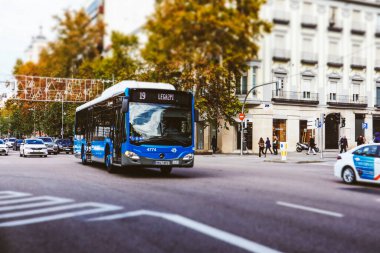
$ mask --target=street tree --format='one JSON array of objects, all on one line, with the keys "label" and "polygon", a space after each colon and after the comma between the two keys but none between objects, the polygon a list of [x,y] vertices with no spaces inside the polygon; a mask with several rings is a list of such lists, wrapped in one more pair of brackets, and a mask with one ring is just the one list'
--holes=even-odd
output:
[{"label": "street tree", "polygon": [[196,106],[210,123],[222,121],[231,123],[241,107],[235,93],[236,86],[239,82],[242,74],[247,70],[247,62],[256,58],[259,49],[258,42],[261,36],[265,33],[270,32],[271,25],[259,17],[260,8],[266,0],[220,0],[216,1],[202,0],[161,0],[156,2],[155,13],[149,19],[145,27],[148,34],[148,42],[141,53],[148,65],[148,71],[141,77],[147,80],[172,82],[179,90],[189,90],[194,92],[196,100]]}]

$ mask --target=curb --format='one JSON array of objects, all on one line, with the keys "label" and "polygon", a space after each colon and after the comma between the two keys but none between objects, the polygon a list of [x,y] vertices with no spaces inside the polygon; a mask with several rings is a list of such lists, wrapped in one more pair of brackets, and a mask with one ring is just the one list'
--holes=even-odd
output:
[{"label": "curb", "polygon": [[305,161],[296,161],[288,160],[284,161],[280,160],[264,160],[264,162],[279,163],[295,163],[302,164],[315,163],[319,163],[328,162],[326,161],[315,160]]}]

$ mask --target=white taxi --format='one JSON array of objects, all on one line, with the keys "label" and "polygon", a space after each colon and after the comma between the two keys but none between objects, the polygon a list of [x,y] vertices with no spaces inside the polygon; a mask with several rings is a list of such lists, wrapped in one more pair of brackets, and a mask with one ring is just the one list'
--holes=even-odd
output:
[{"label": "white taxi", "polygon": [[8,155],[9,149],[8,147],[3,140],[0,139],[0,155]]},{"label": "white taxi", "polygon": [[380,183],[380,143],[374,143],[372,144],[367,144],[361,145],[344,153],[338,155],[334,170],[334,175],[337,177],[342,179],[344,183],[351,184],[357,182],[355,181],[361,182]]},{"label": "white taxi", "polygon": [[47,147],[46,146],[42,140],[38,139],[25,139],[22,144],[21,142],[20,149],[20,156],[23,157],[32,156],[36,156],[47,157],[48,153]]}]

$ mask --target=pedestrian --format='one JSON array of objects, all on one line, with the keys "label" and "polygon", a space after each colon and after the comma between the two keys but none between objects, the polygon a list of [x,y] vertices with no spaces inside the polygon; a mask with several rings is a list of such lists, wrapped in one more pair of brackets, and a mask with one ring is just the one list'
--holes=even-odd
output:
[{"label": "pedestrian", "polygon": [[271,149],[271,143],[269,139],[269,137],[267,137],[265,144],[265,157],[269,148],[270,153],[273,154],[272,150]]},{"label": "pedestrian", "polygon": [[213,135],[211,143],[213,154],[216,153],[217,146],[216,137],[214,136]]},{"label": "pedestrian", "polygon": [[340,153],[344,152],[342,151],[347,152],[348,143],[347,140],[346,136],[343,136],[340,140],[340,146],[341,150],[340,148]]},{"label": "pedestrian", "polygon": [[264,140],[261,136],[258,143],[259,147],[259,157],[261,157],[261,154],[264,154],[264,143],[265,145]]},{"label": "pedestrian", "polygon": [[274,155],[277,155],[278,153],[278,141],[277,136],[274,136],[273,139],[273,149]]},{"label": "pedestrian", "polygon": [[374,143],[380,143],[380,132],[376,132],[375,134]]},{"label": "pedestrian", "polygon": [[364,138],[361,134],[357,139],[356,142],[357,142],[357,146],[359,146],[365,143]]},{"label": "pedestrian", "polygon": [[313,152],[313,154],[316,155],[315,148],[316,144],[315,146],[315,142],[314,137],[311,137],[309,140],[309,148],[307,153],[305,154],[309,155],[312,150]]}]

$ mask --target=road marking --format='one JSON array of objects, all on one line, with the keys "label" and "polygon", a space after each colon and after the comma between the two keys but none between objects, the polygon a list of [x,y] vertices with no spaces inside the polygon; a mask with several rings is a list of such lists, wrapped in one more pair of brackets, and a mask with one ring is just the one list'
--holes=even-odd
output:
[{"label": "road marking", "polygon": [[0,206],[5,205],[16,204],[30,202],[34,202],[47,199],[46,198],[46,197],[51,198],[53,197],[47,196],[40,196],[38,197],[33,197],[18,199],[14,199],[10,200],[0,201]]},{"label": "road marking", "polygon": [[31,196],[32,195],[28,193],[24,193],[12,191],[0,191],[0,200],[5,199],[9,199],[23,197]]},{"label": "road marking", "polygon": [[138,210],[136,211],[128,212],[124,213],[105,216],[97,218],[89,219],[89,221],[103,221],[120,219],[141,216],[149,216],[158,217],[175,223],[209,236],[224,242],[246,250],[250,252],[263,253],[273,253],[280,252],[265,246],[230,233],[224,231],[190,219],[176,214],[173,214],[160,212],[145,210]]},{"label": "road marking", "polygon": [[276,204],[278,205],[287,207],[297,209],[303,210],[307,211],[321,214],[331,216],[340,218],[344,217],[344,215],[340,213],[333,212],[321,209],[299,205],[285,202],[277,201]]},{"label": "road marking", "polygon": [[23,209],[39,207],[47,206],[52,205],[56,205],[73,202],[73,200],[69,199],[53,197],[49,196],[43,196],[41,197],[37,197],[33,199],[38,200],[42,200],[42,202],[33,203],[29,204],[13,205],[10,206],[0,207],[0,212],[7,211]]},{"label": "road marking", "polygon": [[119,210],[123,208],[123,207],[111,205],[92,202],[88,202],[86,203],[73,204],[64,206],[48,208],[34,210],[22,212],[17,212],[0,215],[0,219],[8,218],[12,218],[32,215],[45,213],[59,211],[70,209],[83,208],[90,208],[92,209],[70,212],[63,213],[52,215],[34,218],[25,219],[13,221],[0,223],[0,227],[11,227],[31,224],[40,223],[44,222],[69,218],[73,217],[106,212]]}]

